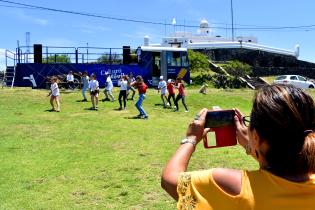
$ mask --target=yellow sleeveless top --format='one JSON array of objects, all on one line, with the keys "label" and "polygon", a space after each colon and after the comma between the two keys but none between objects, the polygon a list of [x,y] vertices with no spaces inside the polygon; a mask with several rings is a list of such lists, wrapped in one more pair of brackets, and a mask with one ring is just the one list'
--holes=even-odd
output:
[{"label": "yellow sleeveless top", "polygon": [[213,210],[295,210],[299,209],[304,210],[315,210],[315,177],[313,176],[309,181],[302,183],[295,183],[276,176],[264,170],[250,171],[242,171],[242,185],[240,194],[236,196],[233,196],[226,193],[216,184],[212,176],[212,170],[205,171],[187,172],[179,174],[177,190],[179,197],[177,208],[181,210],[197,210],[201,209],[204,210],[208,209]]}]

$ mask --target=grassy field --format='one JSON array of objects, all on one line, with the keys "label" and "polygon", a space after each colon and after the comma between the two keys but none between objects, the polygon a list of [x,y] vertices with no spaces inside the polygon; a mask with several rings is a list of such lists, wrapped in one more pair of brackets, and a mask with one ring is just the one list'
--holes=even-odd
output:
[{"label": "grassy field", "polygon": [[[250,113],[251,102],[254,92],[250,90],[223,90],[211,89],[207,95],[198,94],[196,89],[188,90],[187,104],[190,112],[185,113],[181,104],[179,113],[154,105],[161,102],[159,96],[154,90],[149,90],[144,106],[149,115],[149,120],[129,119],[138,114],[132,101],[128,101],[127,111],[116,111],[119,102],[101,102],[99,112],[84,110],[90,107],[90,103],[75,102],[82,98],[79,91],[68,93],[62,91],[61,108],[61,113],[52,113],[44,110],[50,109],[47,91],[22,88],[15,89],[0,89],[0,124],[1,128],[0,147],[0,209],[136,209],[175,209],[176,203],[160,188],[160,177],[161,171],[166,162],[177,148],[182,137],[184,137],[187,125],[201,108],[217,105],[223,108],[230,108],[237,107],[246,114]],[[217,149],[204,149],[200,143],[192,159],[189,170],[200,170],[215,167],[225,167],[251,169],[257,169],[257,165],[239,146]]]}]

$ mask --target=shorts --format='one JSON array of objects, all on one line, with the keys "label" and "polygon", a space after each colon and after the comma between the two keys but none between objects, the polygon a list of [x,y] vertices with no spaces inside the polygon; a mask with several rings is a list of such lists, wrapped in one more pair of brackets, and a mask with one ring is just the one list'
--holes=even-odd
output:
[{"label": "shorts", "polygon": [[93,96],[98,96],[99,92],[99,90],[93,90],[95,91],[90,91],[90,95]]},{"label": "shorts", "polygon": [[54,99],[58,99],[59,97],[59,95],[54,96],[56,95],[51,95],[51,98]]},{"label": "shorts", "polygon": [[166,90],[162,91],[161,90],[161,95],[165,95],[169,92],[168,91],[164,91]]}]

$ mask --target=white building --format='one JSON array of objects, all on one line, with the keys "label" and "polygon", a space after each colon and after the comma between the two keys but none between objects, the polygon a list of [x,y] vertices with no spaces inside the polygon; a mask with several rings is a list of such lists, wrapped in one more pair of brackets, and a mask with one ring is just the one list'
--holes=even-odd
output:
[{"label": "white building", "polygon": [[235,49],[240,48],[252,50],[258,50],[273,53],[284,55],[291,56],[298,58],[299,54],[299,45],[296,45],[294,50],[281,49],[259,44],[258,43],[257,37],[251,36],[245,36],[237,37],[233,42],[232,39],[219,36],[210,36],[211,28],[207,20],[203,19],[200,23],[200,26],[198,30],[199,34],[194,34],[190,32],[175,32],[168,37],[164,37],[161,44],[149,44],[148,37],[145,37],[145,46],[151,46],[172,47],[176,47],[199,50],[206,49],[204,50],[219,49]]}]

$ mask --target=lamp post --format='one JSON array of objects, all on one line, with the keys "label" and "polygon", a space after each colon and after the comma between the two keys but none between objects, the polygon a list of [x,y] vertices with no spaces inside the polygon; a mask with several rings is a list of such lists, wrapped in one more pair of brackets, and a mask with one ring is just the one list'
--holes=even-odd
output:
[{"label": "lamp post", "polygon": [[234,17],[233,12],[233,0],[230,1],[231,5],[231,13],[232,27],[232,40],[234,43],[234,19],[233,15]]},{"label": "lamp post", "polygon": [[87,41],[86,46],[87,44],[87,63],[89,63],[89,51],[88,48],[89,50],[89,45]]}]

